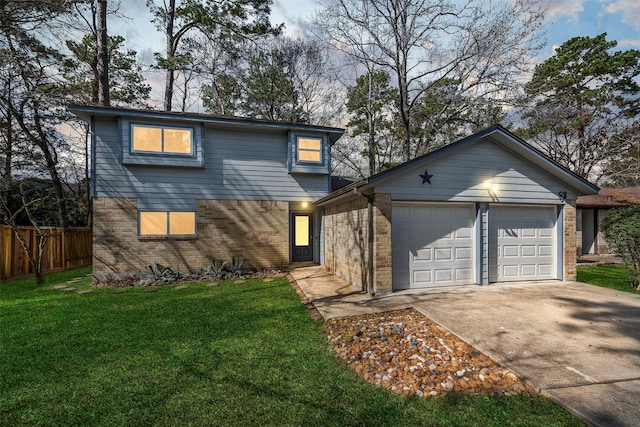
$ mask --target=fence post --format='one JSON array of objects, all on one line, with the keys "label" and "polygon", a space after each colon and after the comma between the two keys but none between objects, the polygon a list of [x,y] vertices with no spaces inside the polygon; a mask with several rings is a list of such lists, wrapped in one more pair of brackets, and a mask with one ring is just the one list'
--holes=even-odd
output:
[{"label": "fence post", "polygon": [[67,267],[67,255],[66,238],[66,234],[67,230],[62,228],[61,233],[61,250],[62,254],[61,259],[62,267],[66,269]]}]

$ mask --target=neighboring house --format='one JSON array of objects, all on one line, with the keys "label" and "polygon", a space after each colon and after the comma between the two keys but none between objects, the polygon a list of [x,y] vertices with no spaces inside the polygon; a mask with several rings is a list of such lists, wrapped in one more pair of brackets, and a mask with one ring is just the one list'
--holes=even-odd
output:
[{"label": "neighboring house", "polygon": [[618,207],[640,204],[640,186],[629,187],[613,189],[611,188],[602,188],[597,195],[579,196],[577,202],[576,229],[577,227],[576,246],[578,254],[587,255],[591,254],[604,255],[612,253],[609,246],[600,228],[602,221],[605,217],[610,209]]},{"label": "neighboring house", "polygon": [[324,209],[323,231],[325,244],[322,261],[331,272],[376,295],[403,289],[530,280],[574,280],[576,272],[575,200],[579,195],[597,194],[598,188],[554,162],[500,126],[493,127],[394,168],[347,186],[317,201],[316,205]]},{"label": "neighboring house", "polygon": [[329,194],[331,186],[330,146],[344,133],[342,129],[318,126],[298,125],[200,114],[133,110],[106,107],[70,106],[69,110],[91,124],[91,176],[94,216],[94,274],[143,272],[146,265],[156,262],[183,271],[197,271],[212,263],[212,258],[231,260],[232,256],[244,257],[246,268],[263,268],[287,265],[294,261],[320,261],[319,213],[312,202]]}]

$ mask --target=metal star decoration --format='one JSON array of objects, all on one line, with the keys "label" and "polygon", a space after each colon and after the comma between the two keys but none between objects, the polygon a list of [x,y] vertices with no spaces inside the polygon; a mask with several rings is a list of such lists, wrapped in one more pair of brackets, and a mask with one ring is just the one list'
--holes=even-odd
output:
[{"label": "metal star decoration", "polygon": [[424,174],[418,175],[423,179],[422,184],[426,183],[425,182],[430,184],[431,186],[431,181],[430,181],[433,176],[434,175],[429,174],[427,169],[426,168]]}]

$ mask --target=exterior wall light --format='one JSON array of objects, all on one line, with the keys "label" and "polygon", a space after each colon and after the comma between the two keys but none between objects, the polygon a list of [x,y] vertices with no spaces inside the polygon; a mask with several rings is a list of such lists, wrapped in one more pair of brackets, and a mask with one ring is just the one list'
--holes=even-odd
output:
[{"label": "exterior wall light", "polygon": [[495,193],[498,189],[498,187],[496,184],[492,183],[489,181],[485,181],[484,184],[484,188],[491,193]]},{"label": "exterior wall light", "polygon": [[304,201],[306,202],[302,202],[302,208],[307,208],[308,206],[308,202]]},{"label": "exterior wall light", "polygon": [[559,191],[558,194],[559,198],[562,203],[565,203],[567,198],[567,192],[565,191]]}]

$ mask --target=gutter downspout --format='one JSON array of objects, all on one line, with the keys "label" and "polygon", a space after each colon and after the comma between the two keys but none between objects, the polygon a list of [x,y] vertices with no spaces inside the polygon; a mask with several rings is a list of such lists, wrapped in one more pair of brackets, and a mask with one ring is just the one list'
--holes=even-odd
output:
[{"label": "gutter downspout", "polygon": [[368,238],[368,255],[367,278],[367,283],[362,287],[364,287],[363,291],[375,296],[374,283],[374,268],[373,264],[374,260],[374,256],[373,252],[374,246],[374,226],[373,221],[374,217],[373,212],[373,196],[362,194],[356,187],[352,190],[356,196],[367,198],[368,222],[368,228],[367,232]]}]

